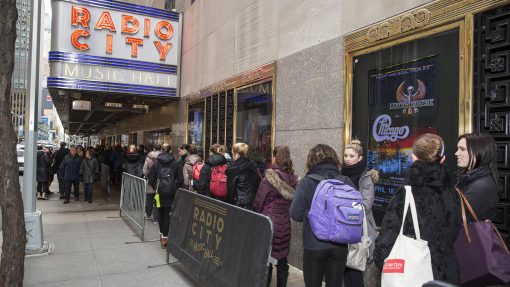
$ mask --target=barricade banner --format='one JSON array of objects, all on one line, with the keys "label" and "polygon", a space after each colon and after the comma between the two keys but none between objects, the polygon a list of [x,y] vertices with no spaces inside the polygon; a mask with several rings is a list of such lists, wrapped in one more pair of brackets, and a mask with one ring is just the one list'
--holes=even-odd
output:
[{"label": "barricade banner", "polygon": [[179,188],[175,198],[170,219],[169,238],[167,251],[179,260],[199,282],[208,287],[266,287],[268,273],[268,262],[271,251],[273,232],[272,224],[269,218],[260,214]]}]

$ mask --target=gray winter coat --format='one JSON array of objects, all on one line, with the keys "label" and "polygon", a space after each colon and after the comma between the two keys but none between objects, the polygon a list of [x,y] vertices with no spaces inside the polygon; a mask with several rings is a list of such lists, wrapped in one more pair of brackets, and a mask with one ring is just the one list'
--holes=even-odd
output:
[{"label": "gray winter coat", "polygon": [[368,170],[363,172],[360,178],[359,183],[359,190],[362,195],[365,212],[368,225],[368,234],[372,239],[372,245],[370,246],[370,250],[369,257],[371,258],[373,254],[375,247],[375,241],[378,236],[377,227],[374,218],[372,210],[372,206],[374,201],[375,184],[378,180],[379,176],[378,171],[374,170]]},{"label": "gray winter coat", "polygon": [[94,183],[94,174],[99,174],[99,168],[98,161],[96,158],[92,157],[93,158],[87,159],[87,158],[82,160],[80,168],[80,174],[82,178],[82,182],[85,183]]}]

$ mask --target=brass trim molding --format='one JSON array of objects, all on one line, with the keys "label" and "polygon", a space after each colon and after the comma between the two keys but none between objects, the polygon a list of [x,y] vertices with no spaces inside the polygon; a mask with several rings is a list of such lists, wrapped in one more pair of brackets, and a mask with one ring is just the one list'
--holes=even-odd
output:
[{"label": "brass trim molding", "polygon": [[370,42],[373,42],[413,30],[417,28],[423,27],[429,23],[431,13],[427,8],[422,8],[414,12],[406,14],[402,16],[398,16],[369,29],[367,33],[367,37]]},{"label": "brass trim molding", "polygon": [[268,78],[272,78],[275,73],[275,61],[256,68],[222,81],[216,83],[198,91],[193,92],[183,97],[188,103],[196,101],[210,96],[222,92],[242,86],[263,80]]},{"label": "brass trim molding", "polygon": [[470,15],[478,13],[510,3],[510,0],[437,0],[415,8],[412,12],[407,11],[398,15],[353,32],[346,35],[344,39],[345,48],[345,52],[352,52],[410,35],[429,29],[464,19],[466,15]]}]

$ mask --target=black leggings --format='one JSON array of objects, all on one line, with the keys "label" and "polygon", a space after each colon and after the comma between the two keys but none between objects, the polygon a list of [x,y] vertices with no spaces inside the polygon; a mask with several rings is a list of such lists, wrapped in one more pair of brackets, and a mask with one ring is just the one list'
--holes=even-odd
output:
[{"label": "black leggings", "polygon": [[306,287],[321,287],[325,276],[326,287],[341,287],[342,285],[343,276],[347,258],[348,250],[347,245],[346,245],[324,250],[310,250],[304,249],[303,266],[303,272],[305,284]]},{"label": "black leggings", "polygon": [[162,236],[166,237],[168,236],[169,226],[169,222],[171,207],[161,207],[157,210],[159,210],[159,219],[158,223],[159,223],[160,232],[162,235]]}]

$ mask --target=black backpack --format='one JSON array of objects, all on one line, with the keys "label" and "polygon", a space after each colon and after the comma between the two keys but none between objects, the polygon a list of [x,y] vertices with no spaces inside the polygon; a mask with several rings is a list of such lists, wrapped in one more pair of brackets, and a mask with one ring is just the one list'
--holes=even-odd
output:
[{"label": "black backpack", "polygon": [[158,174],[157,183],[157,193],[164,197],[173,197],[175,194],[176,190],[176,186],[173,169],[169,167],[163,167],[159,170]]}]

